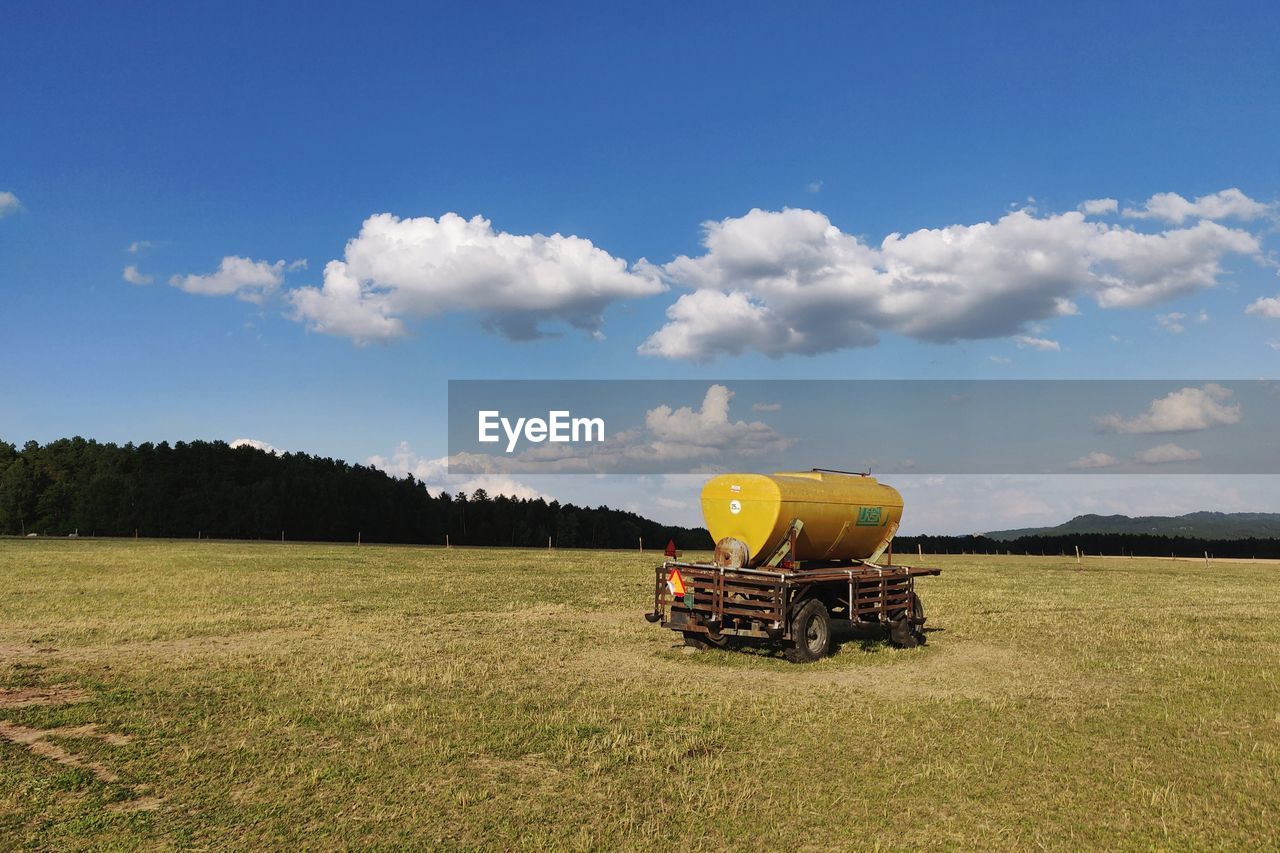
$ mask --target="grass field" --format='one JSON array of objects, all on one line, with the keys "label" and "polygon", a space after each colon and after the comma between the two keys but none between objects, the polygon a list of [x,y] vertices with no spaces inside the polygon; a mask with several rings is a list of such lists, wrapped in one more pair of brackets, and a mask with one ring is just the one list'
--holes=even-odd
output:
[{"label": "grass field", "polygon": [[939,557],[945,573],[918,584],[930,616],[929,646],[900,652],[869,641],[847,641],[833,658],[803,667],[760,653],[681,650],[674,634],[642,621],[651,601],[653,559],[639,554],[180,542],[0,540],[0,847],[291,847],[386,846],[807,848],[968,847],[1276,848],[1280,838],[1280,565],[1101,560],[1010,557]]}]

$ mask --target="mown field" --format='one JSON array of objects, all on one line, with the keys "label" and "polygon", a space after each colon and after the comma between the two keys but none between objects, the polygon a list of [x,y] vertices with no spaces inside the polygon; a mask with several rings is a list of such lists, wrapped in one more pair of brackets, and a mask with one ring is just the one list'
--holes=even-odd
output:
[{"label": "mown field", "polygon": [[737,849],[939,847],[1276,848],[1280,841],[1280,564],[1225,564],[1017,557],[938,557],[945,573],[919,582],[931,621],[928,647],[904,651],[853,639],[821,663],[801,667],[760,653],[682,651],[673,634],[642,621],[651,601],[653,558],[636,554],[188,542],[0,541],[0,848],[418,846],[527,848],[682,847]]}]

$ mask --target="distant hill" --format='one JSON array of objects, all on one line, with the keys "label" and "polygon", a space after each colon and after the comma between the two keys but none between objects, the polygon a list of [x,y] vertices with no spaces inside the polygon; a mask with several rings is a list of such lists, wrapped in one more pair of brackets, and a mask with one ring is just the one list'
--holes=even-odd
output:
[{"label": "distant hill", "polygon": [[997,541],[1006,541],[1029,536],[1055,536],[1085,534],[1140,534],[1215,540],[1260,539],[1280,539],[1280,513],[1229,513],[1201,511],[1173,517],[1164,516],[1082,515],[1055,527],[1028,528],[986,532],[982,535]]}]

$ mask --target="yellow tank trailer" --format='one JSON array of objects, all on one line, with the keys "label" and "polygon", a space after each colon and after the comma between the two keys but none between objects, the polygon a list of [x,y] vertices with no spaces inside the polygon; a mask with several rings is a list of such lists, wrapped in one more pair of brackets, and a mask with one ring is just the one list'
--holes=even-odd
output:
[{"label": "yellow tank trailer", "polygon": [[[745,547],[746,559],[739,565],[756,566],[766,561],[784,540],[794,519],[804,522],[797,535],[793,560],[874,560],[882,554],[899,527],[904,500],[896,490],[870,477],[816,470],[807,472],[780,472],[773,474],[727,474],[714,477],[704,485],[700,499],[707,527],[718,546],[728,538]],[[719,552],[732,555],[736,546],[728,543]]]},{"label": "yellow tank trailer", "polygon": [[899,527],[904,500],[896,490],[868,476],[817,469],[805,472],[738,473],[715,476],[705,484],[701,496],[704,518],[716,546],[712,563],[698,563],[669,559],[656,569],[654,609],[645,619],[681,633],[689,646],[724,648],[741,644],[779,645],[788,659],[798,662],[813,661],[831,652],[834,631],[880,630],[894,646],[911,647],[924,642],[925,611],[915,591],[915,577],[940,574],[937,568],[892,565],[892,558],[880,562]]}]

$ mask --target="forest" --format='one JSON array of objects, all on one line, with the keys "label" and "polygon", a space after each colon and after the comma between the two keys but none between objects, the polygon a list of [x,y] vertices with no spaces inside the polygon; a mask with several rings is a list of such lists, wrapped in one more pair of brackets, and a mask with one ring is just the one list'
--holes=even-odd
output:
[{"label": "forest", "polygon": [[916,554],[919,550],[926,554],[996,554],[1062,556],[1075,556],[1077,546],[1086,555],[1170,557],[1203,557],[1207,552],[1211,557],[1280,559],[1280,539],[1267,538],[1210,539],[1152,534],[1098,533],[1077,533],[1057,535],[1027,535],[1008,540],[998,540],[982,535],[958,536],[911,536],[895,538],[893,545],[895,552],[902,554]]},{"label": "forest", "polygon": [[624,510],[488,495],[480,488],[470,494],[434,494],[411,476],[397,479],[376,468],[300,453],[274,454],[251,447],[201,441],[117,446],[76,437],[20,447],[0,441],[0,534],[79,535],[290,540],[436,544],[470,545],[546,547],[549,539],[558,547],[611,548],[662,548],[672,539],[680,549],[708,549],[712,545],[705,529],[665,526]]},{"label": "forest", "polygon": [[[77,437],[21,447],[0,440],[0,535],[61,535],[249,539],[439,544],[538,547],[592,548],[663,548],[670,539],[682,550],[708,550],[714,545],[706,529],[665,526],[629,511],[486,494],[481,488],[469,494],[432,493],[412,476],[398,479],[377,468],[301,453],[273,454],[250,446],[233,447],[218,440],[117,446]],[[985,536],[900,536],[892,543],[896,553],[1074,555],[1076,546],[1088,554],[1197,557],[1280,558],[1280,538],[1208,539],[1156,534],[1076,533],[1053,535],[1033,534],[1002,541]]]}]

